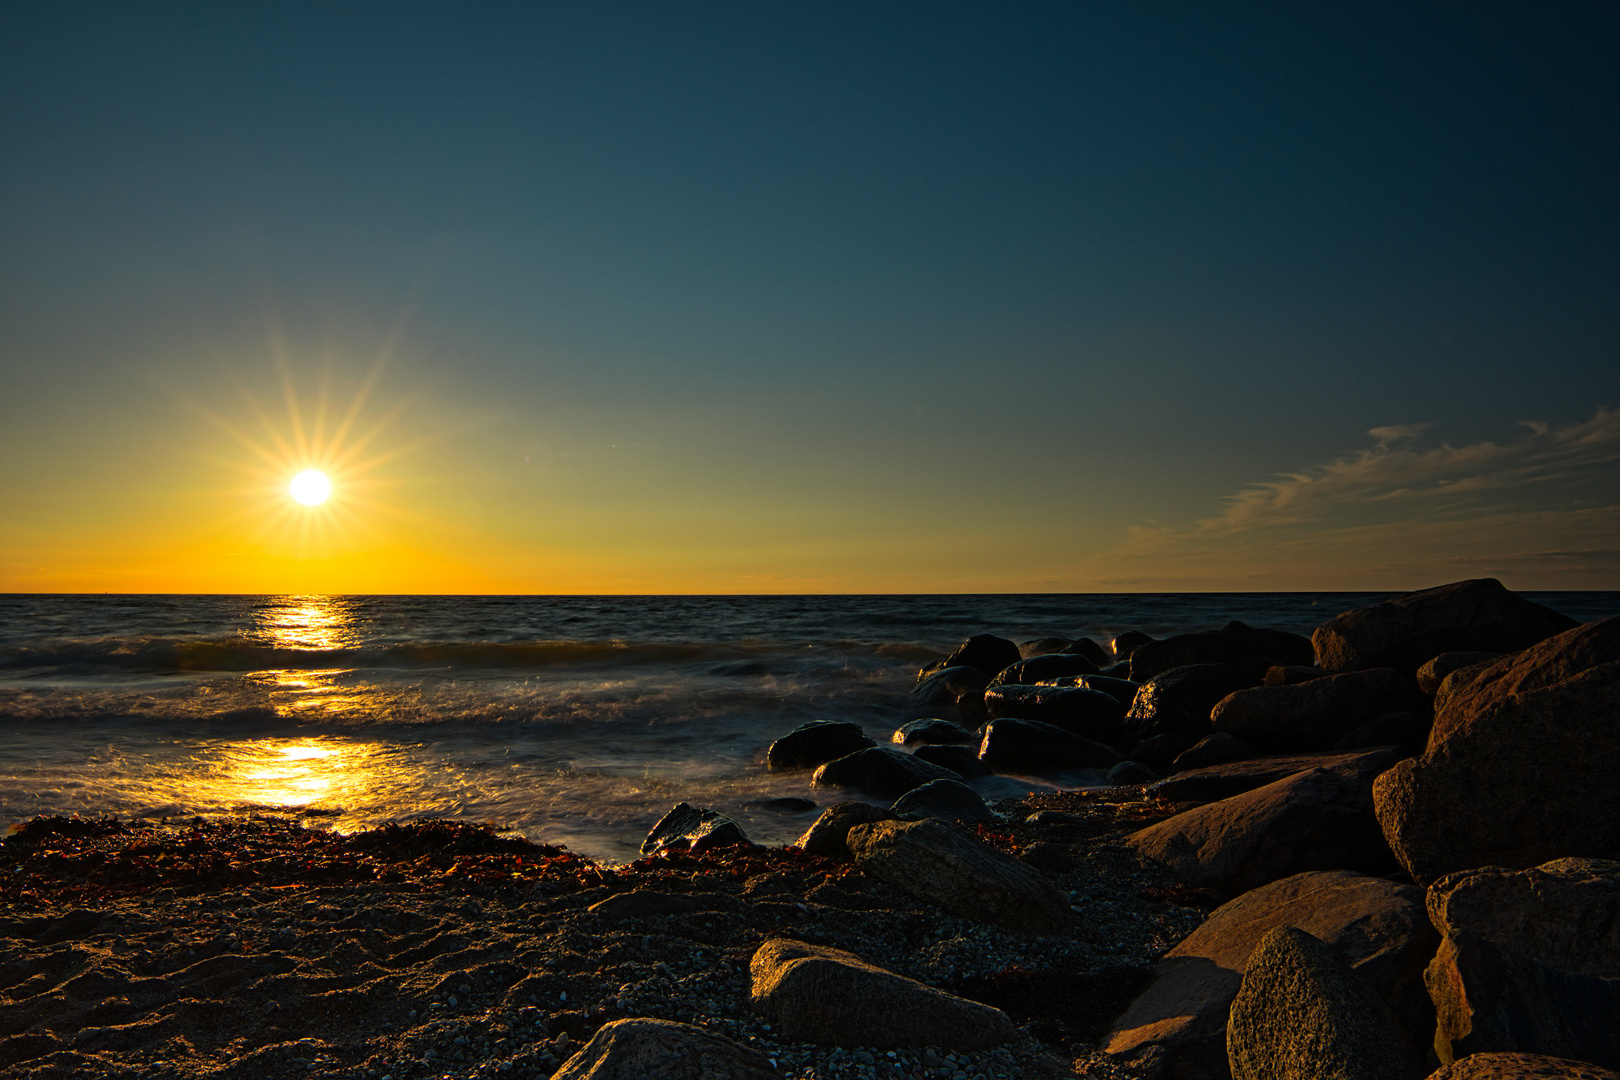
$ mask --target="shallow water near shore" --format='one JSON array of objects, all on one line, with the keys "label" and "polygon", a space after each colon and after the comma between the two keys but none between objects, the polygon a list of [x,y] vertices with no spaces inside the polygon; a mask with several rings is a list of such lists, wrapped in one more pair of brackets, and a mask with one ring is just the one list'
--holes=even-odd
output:
[{"label": "shallow water near shore", "polygon": [[[993,633],[1019,641],[1045,636],[1110,638],[1130,628],[1158,636],[1219,627],[1231,619],[1304,633],[1341,611],[1387,598],[1378,593],[723,597],[0,596],[0,817],[9,823],[44,813],[153,818],[277,810],[343,831],[426,817],[489,821],[608,862],[632,859],[649,826],[681,800],[731,813],[758,842],[782,843],[800,834],[813,814],[782,816],[745,804],[779,795],[831,800],[809,788],[808,775],[768,774],[761,763],[768,742],[810,719],[852,720],[881,742],[896,726],[916,669],[975,633]],[[1579,621],[1620,613],[1620,593],[1526,593]],[[1079,772],[1057,782],[996,778],[978,782],[988,797],[1098,782],[1098,776]]]}]

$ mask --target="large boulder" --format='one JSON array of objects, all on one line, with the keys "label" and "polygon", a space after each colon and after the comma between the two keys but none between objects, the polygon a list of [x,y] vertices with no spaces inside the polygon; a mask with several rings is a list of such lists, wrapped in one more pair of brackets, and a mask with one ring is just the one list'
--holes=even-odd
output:
[{"label": "large boulder", "polygon": [[1118,700],[1124,708],[1129,709],[1142,685],[1128,679],[1101,675],[1086,675],[1044,681],[1041,685],[1068,686],[1075,686],[1108,694]]},{"label": "large boulder", "polygon": [[1399,755],[1383,750],[1346,753],[1316,753],[1260,757],[1189,769],[1154,784],[1147,794],[1169,801],[1210,801],[1230,798],[1313,768],[1352,773],[1362,777],[1368,782],[1399,760]]},{"label": "large boulder", "polygon": [[1100,667],[1086,657],[1078,654],[1054,653],[1032,657],[1012,664],[995,675],[989,684],[993,687],[1008,684],[1032,685],[1043,680],[1097,674]]},{"label": "large boulder", "polygon": [[1427,984],[1438,1015],[1434,1049],[1443,1063],[1481,1051],[1518,1051],[1560,1056],[1620,1069],[1620,861],[1560,859],[1532,869],[1516,871],[1492,867],[1450,874],[1432,885],[1426,898],[1430,919],[1442,935],[1441,947],[1427,971]]},{"label": "large boulder", "polygon": [[957,996],[887,970],[841,949],[777,937],[763,943],[750,960],[750,1004],[787,1039],[849,1047],[878,1047],[935,1046],[964,1051],[984,1049],[1011,1040],[1017,1030],[1002,1010]]},{"label": "large boulder", "polygon": [[908,696],[904,712],[905,719],[938,718],[954,721],[971,730],[979,728],[988,718],[984,709],[983,694],[990,677],[976,667],[959,665],[934,670],[923,675]]},{"label": "large boulder", "polygon": [[1121,755],[1108,746],[1046,723],[1013,719],[994,720],[984,729],[979,750],[979,759],[997,773],[1017,773],[1040,776],[1085,768],[1108,769],[1122,761]]},{"label": "large boulder", "polygon": [[986,823],[997,820],[980,795],[970,787],[956,780],[936,780],[912,790],[903,795],[892,804],[891,809],[896,815],[906,819],[925,818],[939,818],[961,822]]},{"label": "large boulder", "polygon": [[1078,687],[1064,687],[1003,684],[990,686],[983,697],[991,720],[1006,718],[1043,722],[1100,742],[1113,743],[1119,738],[1126,709],[1116,698],[1100,691]]},{"label": "large boulder", "polygon": [[1295,665],[1312,663],[1311,643],[1299,635],[1277,630],[1251,627],[1234,620],[1219,630],[1179,635],[1141,645],[1130,653],[1131,679],[1145,681],[1174,668],[1202,664],[1230,664],[1241,668],[1257,683],[1262,680],[1267,669],[1274,665]]},{"label": "large boulder", "polygon": [[1139,647],[1157,640],[1143,631],[1131,630],[1117,635],[1110,643],[1110,648],[1114,656],[1125,660]]},{"label": "large boulder", "polygon": [[645,1080],[648,1076],[664,1080],[780,1080],[781,1075],[764,1055],[706,1029],[687,1024],[651,1018],[613,1020],[599,1028],[593,1037],[552,1075],[552,1080]]},{"label": "large boulder", "polygon": [[813,721],[796,728],[788,734],[770,744],[766,755],[767,768],[772,771],[812,769],[825,763],[877,744],[856,723],[837,721]]},{"label": "large boulder", "polygon": [[836,803],[828,807],[795,843],[806,853],[848,861],[852,857],[846,845],[847,832],[856,825],[896,819],[896,815],[888,809],[862,802],[849,801]]},{"label": "large boulder", "polygon": [[1225,1073],[1227,1016],[1252,952],[1265,932],[1284,925],[1297,926],[1329,945],[1391,1008],[1409,1032],[1427,1034],[1433,1027],[1433,1011],[1423,984],[1423,971],[1439,940],[1425,915],[1423,890],[1347,871],[1322,871],[1292,875],[1246,893],[1215,910],[1198,929],[1169,951],[1156,965],[1152,983],[1117,1020],[1102,1045],[1106,1052],[1140,1062],[1150,1075],[1159,1075],[1185,1061],[1188,1072]]},{"label": "large boulder", "polygon": [[1583,625],[1479,668],[1467,668],[1448,676],[1437,695],[1435,721],[1423,756],[1403,761],[1378,779],[1375,789],[1377,812],[1389,844],[1413,878],[1423,885],[1449,872],[1487,865],[1526,868],[1563,856],[1620,857],[1620,784],[1595,763],[1620,759],[1620,617]]},{"label": "large boulder", "polygon": [[1216,704],[1211,713],[1211,726],[1218,732],[1228,732],[1257,747],[1273,750],[1326,750],[1359,726],[1381,716],[1423,708],[1426,703],[1409,678],[1391,668],[1375,668],[1317,678],[1289,685],[1264,685],[1236,691]]},{"label": "large boulder", "polygon": [[1351,972],[1327,945],[1298,927],[1282,926],[1267,932],[1252,953],[1230,1013],[1227,1036],[1228,1057],[1234,1080],[1414,1080],[1422,1074],[1402,1032],[1385,1005],[1365,982]]},{"label": "large boulder", "polygon": [[1460,1059],[1433,1072],[1426,1080],[1620,1080],[1620,1073],[1584,1062],[1544,1055],[1515,1053],[1479,1053]]},{"label": "large boulder", "polygon": [[735,821],[710,809],[695,807],[681,801],[653,826],[640,848],[642,854],[667,854],[671,852],[695,852],[729,846],[751,846],[751,842]]},{"label": "large boulder", "polygon": [[1063,651],[1067,653],[1083,656],[1094,664],[1098,671],[1113,664],[1113,658],[1105,648],[1098,643],[1087,637],[1082,637],[1075,640],[1067,647]]},{"label": "large boulder", "polygon": [[1161,735],[1170,734],[1186,740],[1189,746],[1212,733],[1210,717],[1215,705],[1233,692],[1259,684],[1259,677],[1252,672],[1231,664],[1196,664],[1164,672],[1146,681],[1137,692],[1127,713],[1125,724],[1128,735],[1139,742]]},{"label": "large boulder", "polygon": [[1039,871],[993,848],[952,824],[932,818],[917,822],[880,822],[853,827],[845,839],[859,869],[909,894],[958,915],[1028,933],[1054,932],[1068,926],[1073,918],[1065,897]]},{"label": "large boulder", "polygon": [[1022,658],[1019,646],[1007,639],[988,634],[972,636],[943,660],[943,667],[966,666],[975,668],[992,677],[1008,666],[1019,662]]},{"label": "large boulder", "polygon": [[1370,776],[1317,768],[1299,773],[1244,794],[1197,807],[1129,835],[1125,841],[1143,856],[1162,864],[1185,883],[1235,895],[1274,880],[1307,870],[1350,869],[1378,875],[1396,869],[1372,811]]},{"label": "large boulder", "polygon": [[978,745],[976,741],[972,746],[932,744],[921,746],[913,752],[917,758],[950,770],[966,780],[993,775],[993,770],[978,757]]},{"label": "large boulder", "polygon": [[961,780],[958,774],[910,754],[887,747],[874,747],[861,750],[821,766],[812,776],[813,786],[852,788],[891,799],[931,781],[941,779]]},{"label": "large boulder", "polygon": [[1022,658],[1027,659],[1036,656],[1062,652],[1074,643],[1072,639],[1061,637],[1044,637],[1019,643],[1019,651]]},{"label": "large boulder", "polygon": [[975,733],[953,722],[936,718],[923,718],[906,723],[892,734],[891,742],[904,746],[944,744],[969,744],[977,741]]},{"label": "large boulder", "polygon": [[1438,654],[1417,668],[1415,677],[1419,690],[1433,698],[1442,683],[1449,675],[1466,668],[1484,664],[1499,658],[1502,654],[1498,652],[1482,651],[1455,651]]},{"label": "large boulder", "polygon": [[1494,579],[1473,579],[1403,595],[1369,607],[1344,612],[1315,629],[1312,639],[1317,665],[1332,673],[1376,667],[1391,667],[1412,674],[1428,660],[1449,651],[1515,652],[1575,626],[1575,620],[1515,595]]},{"label": "large boulder", "polygon": [[1257,756],[1255,748],[1236,736],[1225,732],[1217,732],[1206,737],[1173,759],[1173,770],[1180,771],[1203,768],[1251,759]]}]

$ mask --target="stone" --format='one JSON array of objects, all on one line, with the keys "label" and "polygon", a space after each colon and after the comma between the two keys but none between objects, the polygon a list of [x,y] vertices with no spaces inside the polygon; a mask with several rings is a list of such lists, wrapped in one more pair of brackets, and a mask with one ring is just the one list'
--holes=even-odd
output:
[{"label": "stone", "polygon": [[857,724],[838,721],[814,721],[798,727],[788,734],[770,744],[766,757],[767,768],[772,771],[781,771],[811,769],[866,747],[878,745]]},{"label": "stone", "polygon": [[1113,697],[1128,710],[1133,703],[1136,695],[1142,684],[1123,678],[1118,678],[1099,674],[1063,678],[1046,681],[1040,685],[1073,686],[1103,692]]},{"label": "stone", "polygon": [[947,745],[922,745],[914,752],[914,756],[930,763],[950,770],[966,780],[993,775],[993,770],[977,756],[978,745],[969,746]]},{"label": "stone", "polygon": [[1400,712],[1378,717],[1359,726],[1340,738],[1332,747],[1333,751],[1346,752],[1393,745],[1406,754],[1420,753],[1426,742],[1432,722],[1432,716],[1416,712]]},{"label": "stone", "polygon": [[1132,758],[1162,772],[1169,772],[1173,766],[1174,760],[1191,748],[1192,742],[1184,737],[1174,734],[1159,734],[1142,741],[1131,752]]},{"label": "stone", "polygon": [[1465,668],[1447,677],[1435,699],[1435,721],[1423,755],[1403,761],[1378,778],[1375,788],[1376,811],[1390,846],[1414,880],[1424,885],[1449,872],[1490,865],[1521,869],[1562,857],[1620,857],[1620,787],[1606,769],[1590,765],[1620,759],[1620,617],[1589,623],[1477,668]]},{"label": "stone", "polygon": [[1137,681],[1147,681],[1174,668],[1207,664],[1228,664],[1242,669],[1252,685],[1261,682],[1267,669],[1275,665],[1309,665],[1312,661],[1311,644],[1306,638],[1283,631],[1251,627],[1233,620],[1219,630],[1178,635],[1142,645],[1131,652],[1131,677]]},{"label": "stone", "polygon": [[1014,773],[1043,776],[1084,768],[1109,769],[1123,760],[1111,747],[1046,723],[1013,719],[993,720],[984,730],[979,749],[979,759],[997,773]]},{"label": "stone", "polygon": [[1430,1074],[1426,1080],[1620,1080],[1620,1073],[1588,1063],[1544,1055],[1516,1053],[1479,1053],[1460,1059]]},{"label": "stone", "polygon": [[1292,685],[1322,677],[1326,672],[1314,666],[1290,665],[1275,665],[1267,669],[1262,681],[1263,685],[1270,686]]},{"label": "stone", "polygon": [[1327,676],[1289,685],[1259,686],[1234,692],[1213,706],[1210,721],[1215,730],[1234,734],[1249,744],[1270,751],[1325,750],[1360,725],[1384,715],[1424,707],[1424,701],[1408,678],[1392,668],[1372,668]]},{"label": "stone", "polygon": [[849,801],[834,804],[826,809],[795,843],[805,853],[847,861],[852,858],[846,843],[847,832],[856,825],[896,819],[896,815],[888,809],[861,802]]},{"label": "stone", "polygon": [[1277,879],[1308,870],[1349,869],[1378,875],[1396,869],[1372,813],[1371,778],[1368,774],[1314,768],[1236,796],[1200,806],[1128,835],[1124,841],[1145,857],[1162,864],[1186,884],[1215,889],[1232,896]]},{"label": "stone", "polygon": [[907,792],[890,806],[894,814],[902,818],[939,818],[969,823],[992,822],[997,820],[978,793],[965,784],[955,780],[935,780]]},{"label": "stone", "polygon": [[1523,871],[1488,867],[1446,875],[1429,887],[1427,899],[1428,916],[1443,938],[1427,973],[1427,984],[1438,1015],[1434,1050],[1443,1064],[1476,1052],[1515,1051],[1553,1055],[1620,1069],[1620,861],[1565,858]]},{"label": "stone", "polygon": [[706,1029],[692,1025],[652,1018],[615,1019],[601,1027],[585,1045],[552,1074],[552,1080],[643,1080],[651,1076],[663,1080],[781,1080],[781,1075],[765,1056]]},{"label": "stone", "polygon": [[1318,753],[1268,756],[1187,770],[1154,784],[1149,794],[1170,801],[1210,801],[1229,798],[1313,768],[1354,772],[1370,780],[1400,759],[1386,747],[1373,751],[1364,750],[1345,753]]},{"label": "stone", "polygon": [[985,1049],[1011,1040],[1017,1032],[1010,1019],[999,1009],[955,995],[884,969],[842,949],[775,937],[762,944],[750,960],[750,1004],[786,1039],[848,1047],[894,1048],[931,1045],[964,1052]]},{"label": "stone", "polygon": [[707,905],[695,897],[650,890],[618,893],[590,906],[587,910],[611,921],[617,921],[622,919],[684,914],[707,909]]},{"label": "stone", "polygon": [[907,697],[904,719],[935,718],[950,720],[975,731],[988,720],[983,703],[983,693],[990,677],[977,668],[959,665],[936,670],[922,677]]},{"label": "stone", "polygon": [[1098,643],[1087,637],[1082,637],[1075,640],[1062,651],[1081,656],[1092,662],[1098,670],[1110,666],[1113,662],[1113,658],[1105,648]]},{"label": "stone", "polygon": [[1197,929],[1158,960],[1149,987],[1125,1010],[1101,1044],[1109,1054],[1150,1065],[1149,1074],[1158,1075],[1184,1061],[1186,1071],[1221,1075],[1226,1071],[1226,1020],[1252,951],[1265,933],[1279,926],[1295,925],[1326,943],[1387,1003],[1409,1033],[1433,1031],[1433,1015],[1422,974],[1439,941],[1425,913],[1423,889],[1346,871],[1302,872],[1259,887],[1215,909]]},{"label": "stone", "polygon": [[1099,667],[1083,655],[1065,653],[1053,653],[1021,660],[1008,666],[994,676],[989,685],[993,687],[1009,684],[1032,685],[1043,680],[1097,674]]},{"label": "stone", "polygon": [[907,753],[887,747],[876,747],[861,750],[821,766],[811,777],[814,787],[834,787],[853,788],[891,799],[931,781],[941,779],[961,780],[958,774]]},{"label": "stone", "polygon": [[1126,715],[1125,726],[1128,735],[1140,742],[1161,734],[1172,734],[1185,739],[1189,747],[1214,731],[1209,718],[1215,705],[1234,691],[1257,685],[1259,678],[1237,666],[1225,664],[1199,664],[1170,670],[1146,681],[1138,691]]},{"label": "stone", "polygon": [[1414,1080],[1423,1074],[1385,1003],[1320,940],[1295,926],[1281,926],[1266,932],[1252,953],[1229,1016],[1227,1036],[1228,1059],[1234,1080]]},{"label": "stone", "polygon": [[986,634],[971,637],[945,658],[945,667],[964,666],[976,668],[987,676],[994,676],[1007,666],[1019,662],[1022,658],[1018,645],[1006,639]]},{"label": "stone", "polygon": [[1076,687],[1061,687],[1003,684],[989,687],[984,694],[985,707],[991,720],[1007,718],[1043,722],[1099,742],[1110,743],[1117,741],[1121,735],[1125,709],[1115,697],[1100,691]]},{"label": "stone", "polygon": [[1180,771],[1230,763],[1256,757],[1255,748],[1229,732],[1217,732],[1206,737],[1174,759],[1173,765],[1175,770]]},{"label": "stone", "polygon": [[1455,651],[1442,653],[1427,661],[1416,670],[1416,681],[1420,691],[1432,697],[1436,694],[1443,680],[1455,671],[1489,662],[1500,657],[1503,653],[1487,651]]},{"label": "stone", "polygon": [[846,842],[859,870],[956,915],[1027,933],[1056,932],[1071,924],[1072,914],[1062,893],[1040,872],[978,840],[955,825],[934,818],[918,822],[880,822],[856,826],[849,831]]},{"label": "stone", "polygon": [[1026,659],[1036,656],[1062,652],[1073,643],[1072,639],[1060,637],[1046,637],[1019,643],[1019,651],[1021,658]]},{"label": "stone", "polygon": [[1124,659],[1141,646],[1157,640],[1141,631],[1131,630],[1116,636],[1110,643],[1110,648],[1115,656]]},{"label": "stone", "polygon": [[675,805],[651,830],[640,847],[641,854],[665,854],[676,851],[697,852],[727,846],[753,846],[736,821],[709,809],[694,807],[684,801]]},{"label": "stone", "polygon": [[1447,651],[1513,652],[1575,627],[1573,619],[1517,596],[1495,579],[1472,579],[1399,596],[1377,605],[1345,612],[1317,628],[1312,638],[1317,664],[1326,671],[1339,672],[1389,666],[1406,673],[1415,673],[1425,662]]},{"label": "stone", "polygon": [[1112,786],[1130,786],[1151,784],[1161,779],[1159,774],[1141,763],[1127,760],[1121,762],[1110,769],[1105,775],[1105,781]]},{"label": "stone", "polygon": [[975,733],[958,724],[936,718],[924,718],[907,723],[895,731],[891,739],[893,743],[905,746],[932,744],[969,744],[977,741]]}]

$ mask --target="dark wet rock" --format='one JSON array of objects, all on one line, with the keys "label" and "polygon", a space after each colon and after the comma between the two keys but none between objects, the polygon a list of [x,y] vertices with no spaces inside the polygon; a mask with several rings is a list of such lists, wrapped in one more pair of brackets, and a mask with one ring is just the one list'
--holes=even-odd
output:
[{"label": "dark wet rock", "polygon": [[859,869],[907,893],[960,916],[1028,933],[1052,932],[1070,924],[1072,916],[1066,899],[1046,877],[1018,860],[987,845],[959,827],[935,818],[917,822],[880,822],[851,828],[846,841]]},{"label": "dark wet rock", "polygon": [[1586,624],[1478,668],[1466,668],[1446,678],[1436,699],[1435,721],[1424,754],[1401,762],[1379,778],[1375,788],[1378,815],[1391,847],[1420,885],[1450,872],[1488,865],[1525,869],[1559,857],[1620,857],[1620,788],[1607,768],[1593,768],[1590,763],[1620,760],[1620,617]]},{"label": "dark wet rock", "polygon": [[1275,665],[1268,668],[1262,681],[1265,686],[1293,685],[1321,677],[1327,673],[1314,666],[1290,665]]},{"label": "dark wet rock", "polygon": [[1043,685],[1072,686],[1108,694],[1116,699],[1126,710],[1130,708],[1141,685],[1128,679],[1118,678],[1098,674],[1047,680]]},{"label": "dark wet rock", "polygon": [[816,809],[817,805],[813,800],[796,797],[777,797],[753,800],[743,804],[743,809],[759,810],[782,815],[790,815],[804,813]]},{"label": "dark wet rock", "polygon": [[1110,666],[1102,669],[1100,674],[1106,677],[1131,681],[1130,661],[1126,659],[1117,662]]},{"label": "dark wet rock", "polygon": [[1019,644],[1020,657],[1027,659],[1036,656],[1062,652],[1074,643],[1072,639],[1060,637],[1046,637],[1024,642]]},{"label": "dark wet rock", "polygon": [[952,771],[966,780],[993,775],[993,770],[978,757],[978,747],[976,743],[968,746],[950,745],[923,745],[916,750],[914,756]]},{"label": "dark wet rock", "polygon": [[877,745],[857,724],[838,721],[814,721],[800,726],[771,744],[766,755],[767,768],[776,771],[811,769],[864,748]]},{"label": "dark wet rock", "polygon": [[1149,738],[1138,744],[1132,752],[1133,759],[1163,772],[1168,772],[1172,769],[1174,760],[1191,747],[1192,741],[1175,734],[1161,734]]},{"label": "dark wet rock", "polygon": [[776,937],[761,945],[750,962],[750,1004],[788,1039],[850,1047],[936,1046],[965,1051],[996,1046],[1015,1037],[1015,1026],[1001,1010],[960,997],[874,965],[845,950]]},{"label": "dark wet rock", "polygon": [[1210,721],[1215,730],[1231,733],[1253,746],[1272,751],[1298,751],[1325,750],[1358,726],[1383,715],[1422,708],[1425,702],[1408,678],[1391,668],[1374,668],[1327,676],[1291,685],[1262,686],[1236,691],[1214,705]]},{"label": "dark wet rock", "polygon": [[1453,651],[1439,654],[1421,665],[1416,672],[1416,681],[1420,691],[1432,697],[1436,694],[1441,684],[1447,676],[1464,668],[1486,663],[1499,658],[1503,653],[1488,651]]},{"label": "dark wet rock", "polygon": [[1150,794],[1171,801],[1209,801],[1229,798],[1313,768],[1352,772],[1369,780],[1399,760],[1400,755],[1385,748],[1342,753],[1318,753],[1266,756],[1182,771],[1154,785]]},{"label": "dark wet rock", "polygon": [[1375,718],[1353,729],[1334,744],[1333,750],[1345,752],[1384,746],[1396,746],[1408,755],[1421,752],[1427,739],[1433,718],[1425,713],[1399,712]]},{"label": "dark wet rock", "polygon": [[974,732],[950,721],[933,718],[924,718],[909,722],[894,732],[891,742],[906,746],[934,744],[968,744],[977,741]]},{"label": "dark wet rock", "polygon": [[942,779],[960,780],[960,776],[952,771],[900,751],[884,747],[876,747],[862,750],[822,766],[813,774],[813,786],[854,788],[880,796],[893,798],[933,780]]},{"label": "dark wet rock", "polygon": [[1010,684],[1031,685],[1045,680],[1096,674],[1099,667],[1083,655],[1064,653],[1052,653],[1018,661],[1004,669],[991,679],[989,686],[993,688]]},{"label": "dark wet rock", "polygon": [[1336,672],[1388,666],[1412,674],[1430,659],[1449,651],[1513,652],[1575,627],[1575,620],[1515,595],[1494,579],[1472,579],[1400,596],[1380,604],[1345,612],[1317,628],[1312,639],[1318,666]]},{"label": "dark wet rock", "polygon": [[781,1075],[765,1056],[702,1027],[649,1017],[611,1021],[598,1029],[591,1039],[553,1074],[552,1080],[644,1080],[650,1076],[664,1080],[781,1080]]},{"label": "dark wet rock", "polygon": [[1443,1064],[1472,1053],[1509,1050],[1554,1055],[1620,1069],[1620,861],[1563,858],[1532,869],[1512,871],[1494,866],[1447,875],[1428,889],[1428,916],[1442,934],[1441,947],[1427,971],[1427,985],[1439,1015],[1434,1047]]},{"label": "dark wet rock", "polygon": [[1267,931],[1253,951],[1231,1010],[1227,1035],[1228,1058],[1234,1080],[1415,1080],[1423,1074],[1403,1032],[1381,999],[1320,940],[1295,926],[1283,926]]},{"label": "dark wet rock", "polygon": [[750,846],[751,842],[735,821],[710,809],[694,807],[687,803],[680,801],[652,829],[640,847],[641,854],[662,854],[674,851],[697,852],[727,846]]},{"label": "dark wet rock", "polygon": [[866,803],[850,801],[837,803],[827,808],[795,843],[806,853],[844,860],[852,858],[846,844],[847,832],[856,825],[895,819],[896,815],[888,809]]},{"label": "dark wet rock", "polygon": [[1149,1064],[1151,1074],[1224,1074],[1227,1063],[1225,1031],[1229,1012],[1251,954],[1264,933],[1281,926],[1296,926],[1326,943],[1387,1003],[1409,1033],[1433,1031],[1433,1010],[1423,983],[1423,970],[1439,941],[1426,916],[1422,889],[1347,871],[1299,873],[1256,888],[1217,908],[1197,929],[1158,961],[1149,987],[1120,1016],[1101,1045],[1111,1054]]},{"label": "dark wet rock", "polygon": [[1210,717],[1215,705],[1234,691],[1258,685],[1258,676],[1237,666],[1225,664],[1199,664],[1166,671],[1145,682],[1138,691],[1127,713],[1125,724],[1127,733],[1139,742],[1164,734],[1176,734],[1192,745],[1213,732]]},{"label": "dark wet rock", "polygon": [[1268,668],[1275,665],[1309,665],[1312,661],[1311,643],[1301,636],[1273,629],[1250,627],[1234,620],[1219,630],[1179,635],[1139,646],[1130,655],[1132,679],[1146,681],[1175,668],[1209,664],[1227,664],[1240,668],[1253,686],[1261,682]]},{"label": "dark wet rock", "polygon": [[1063,651],[1081,656],[1092,662],[1098,670],[1110,666],[1114,661],[1113,656],[1102,646],[1086,636],[1075,640]]},{"label": "dark wet rock", "polygon": [[979,750],[979,759],[997,773],[1025,773],[1038,776],[1080,768],[1108,769],[1120,762],[1121,756],[1109,746],[1046,723],[1013,719],[993,720],[984,730]]},{"label": "dark wet rock", "polygon": [[979,728],[988,718],[983,702],[983,693],[990,677],[977,668],[959,665],[939,669],[923,677],[909,694],[905,709],[905,719],[938,718],[954,721],[971,730]]},{"label": "dark wet rock", "polygon": [[1141,631],[1131,630],[1118,635],[1111,641],[1110,647],[1115,657],[1128,658],[1133,651],[1141,646],[1157,640]]},{"label": "dark wet rock", "polygon": [[618,893],[589,907],[589,911],[611,921],[624,919],[685,914],[706,909],[707,905],[696,897],[650,890]]},{"label": "dark wet rock", "polygon": [[1145,857],[1162,864],[1183,882],[1235,895],[1277,879],[1309,870],[1349,869],[1372,874],[1390,873],[1395,867],[1372,812],[1371,777],[1366,774],[1317,768],[1302,772],[1248,792],[1189,810],[1127,836],[1126,843]]},{"label": "dark wet rock", "polygon": [[1585,1062],[1538,1054],[1512,1053],[1481,1053],[1462,1058],[1432,1073],[1426,1080],[1620,1080],[1620,1073]]},{"label": "dark wet rock", "polygon": [[945,659],[945,667],[964,666],[975,668],[988,676],[994,676],[1006,667],[1019,662],[1022,658],[1019,647],[1009,640],[992,635],[976,635],[967,640]]},{"label": "dark wet rock", "polygon": [[1121,734],[1125,709],[1115,697],[1100,691],[1077,687],[1059,687],[1010,684],[989,687],[983,700],[991,720],[1007,718],[1043,722],[1100,742],[1111,743],[1117,741]]},{"label": "dark wet rock", "polygon": [[1258,755],[1256,749],[1236,736],[1227,732],[1217,732],[1206,737],[1174,759],[1173,765],[1176,772],[1250,759]]},{"label": "dark wet rock", "polygon": [[1105,776],[1106,783],[1116,786],[1126,786],[1151,784],[1161,778],[1159,774],[1141,763],[1126,760],[1111,768]]},{"label": "dark wet rock", "polygon": [[965,784],[955,780],[936,780],[907,792],[894,802],[890,809],[901,818],[939,818],[971,823],[990,822],[997,820],[978,793]]}]

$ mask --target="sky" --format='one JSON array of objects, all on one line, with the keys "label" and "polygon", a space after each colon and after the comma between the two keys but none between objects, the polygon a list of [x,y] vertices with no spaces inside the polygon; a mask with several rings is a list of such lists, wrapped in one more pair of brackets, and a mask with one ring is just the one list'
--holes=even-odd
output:
[{"label": "sky", "polygon": [[[15,0],[0,18],[0,591],[463,593],[1069,592],[1412,589],[1484,575],[1524,589],[1620,589],[1620,8],[1610,4],[772,3],[142,3]],[[311,467],[330,474],[332,498],[311,508],[289,498],[292,476]]]}]

